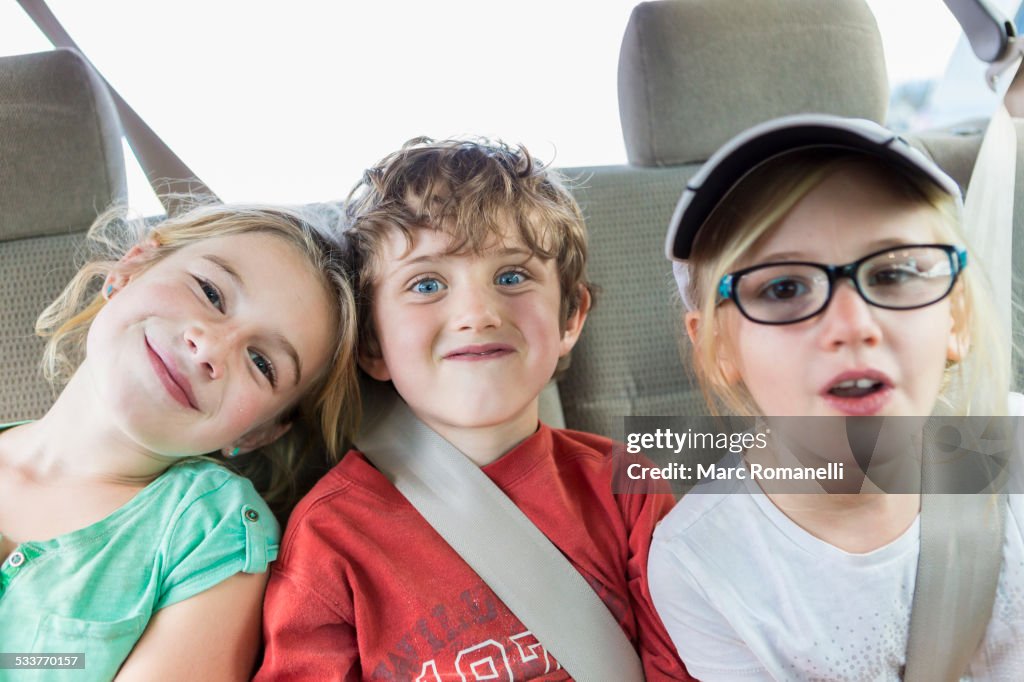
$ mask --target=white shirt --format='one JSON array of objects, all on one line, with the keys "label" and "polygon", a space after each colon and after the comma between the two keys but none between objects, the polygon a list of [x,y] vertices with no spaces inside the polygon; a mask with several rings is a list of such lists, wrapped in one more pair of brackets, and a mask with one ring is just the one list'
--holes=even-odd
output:
[{"label": "white shirt", "polygon": [[[851,554],[815,537],[789,519],[749,480],[735,480],[711,493],[690,492],[655,530],[649,563],[649,582],[654,604],[690,673],[701,680],[900,680],[905,657],[919,549],[919,520],[888,545],[864,554]],[[1024,495],[1010,495],[1003,560],[992,619],[965,680],[1024,680]]]}]

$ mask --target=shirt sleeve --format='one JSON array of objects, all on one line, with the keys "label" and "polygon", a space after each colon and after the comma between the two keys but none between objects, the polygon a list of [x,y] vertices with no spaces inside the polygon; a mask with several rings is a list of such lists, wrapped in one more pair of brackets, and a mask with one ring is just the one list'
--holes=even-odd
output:
[{"label": "shirt sleeve", "polygon": [[669,545],[670,541],[656,536],[651,548],[648,566],[648,577],[651,596],[657,611],[688,670],[695,678],[707,682],[726,682],[732,680],[772,680],[769,674],[719,611],[708,599],[705,592]]},{"label": "shirt sleeve", "polygon": [[276,519],[248,480],[226,471],[220,471],[194,486],[199,488],[190,500],[185,501],[173,520],[166,552],[161,594],[156,609],[162,608],[187,599],[216,585],[238,572],[263,573],[277,556],[280,531]]},{"label": "shirt sleeve", "polygon": [[[627,506],[627,517],[633,517],[628,540],[629,556],[627,565],[630,597],[637,624],[637,646],[648,682],[675,680],[693,680],[680,660],[666,629],[654,608],[648,586],[647,565],[654,527],[668,512],[674,504],[674,497],[668,492],[623,496]],[[634,508],[632,514],[628,510],[629,506]]]},{"label": "shirt sleeve", "polygon": [[[347,682],[361,680],[358,642],[355,635],[354,617],[348,613],[335,592],[343,582],[341,575],[330,585],[325,584],[323,561],[317,560],[326,556],[325,548],[317,542],[317,532],[296,518],[296,526],[289,525],[283,559],[272,567],[263,602],[263,637],[265,644],[263,663],[254,679],[261,681],[288,682],[292,680],[339,680]],[[318,583],[310,579],[318,575]]]},{"label": "shirt sleeve", "polygon": [[286,571],[275,565],[270,577],[264,602],[263,622],[265,646],[263,662],[253,682],[284,682],[308,680],[324,680],[356,682],[362,679],[355,625],[337,613],[320,593],[304,585]]}]

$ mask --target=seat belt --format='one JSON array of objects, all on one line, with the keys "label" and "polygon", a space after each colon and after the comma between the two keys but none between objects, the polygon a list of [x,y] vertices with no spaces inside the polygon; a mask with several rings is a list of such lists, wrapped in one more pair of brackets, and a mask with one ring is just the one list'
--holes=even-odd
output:
[{"label": "seat belt", "polygon": [[1006,494],[950,494],[929,492],[927,482],[921,499],[920,550],[911,613],[904,677],[905,682],[957,682],[966,671],[983,637],[991,617],[1001,565],[1007,503]]},{"label": "seat belt", "polygon": [[[957,681],[966,672],[984,636],[991,618],[1002,561],[1008,499],[1005,493],[946,494],[951,484],[943,479],[942,464],[927,456],[922,463],[922,484],[919,557],[911,613],[904,677],[905,682]],[[964,226],[981,260],[989,267],[1001,331],[1008,336],[1012,331],[1011,262],[1017,145],[1015,128],[1004,103],[1000,103],[993,115],[978,154],[964,207]],[[985,78],[993,89],[999,73],[1018,63],[1022,52],[1012,23],[997,15],[983,0],[943,0],[961,24],[976,55],[991,64]],[[1008,396],[1009,387],[978,387],[988,396]],[[1024,81],[1019,72],[1011,85],[1012,92],[1024,91]],[[1008,93],[1004,101],[1013,101]]]},{"label": "seat belt", "polygon": [[159,200],[169,215],[174,215],[189,203],[181,198],[199,194],[219,202],[215,193],[195,174],[130,106],[102,75],[69,35],[43,0],[16,0],[46,37],[55,47],[72,49],[79,53],[105,83],[115,104],[127,141]]},{"label": "seat belt", "polygon": [[643,681],[644,675],[639,655],[610,611],[571,563],[514,503],[467,457],[416,417],[389,385],[374,386],[364,386],[364,420],[355,445],[395,486],[428,522],[483,580],[573,678],[582,682],[612,680],[619,682]]}]

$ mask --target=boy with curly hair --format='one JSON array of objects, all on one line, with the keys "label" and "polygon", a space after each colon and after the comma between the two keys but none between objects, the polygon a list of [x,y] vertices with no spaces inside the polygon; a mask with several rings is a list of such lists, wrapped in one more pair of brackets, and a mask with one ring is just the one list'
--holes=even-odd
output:
[{"label": "boy with curly hair", "polygon": [[[688,679],[649,600],[645,570],[652,529],[674,503],[671,494],[612,495],[612,441],[600,436],[552,428],[538,421],[538,397],[578,340],[591,305],[592,289],[586,278],[586,230],[579,207],[555,174],[521,149],[484,141],[432,141],[415,139],[370,170],[351,195],[349,239],[356,255],[360,317],[360,366],[372,379],[391,382],[416,416],[472,460],[560,550],[604,602],[640,655],[647,679]],[[268,589],[265,607],[266,654],[261,676],[266,679],[569,679],[568,674],[496,595],[361,452],[353,450],[312,491],[294,512]]]}]

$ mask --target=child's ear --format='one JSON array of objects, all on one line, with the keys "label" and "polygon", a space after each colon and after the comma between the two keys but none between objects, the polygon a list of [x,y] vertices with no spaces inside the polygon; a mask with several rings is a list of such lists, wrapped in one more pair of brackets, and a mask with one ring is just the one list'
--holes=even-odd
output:
[{"label": "child's ear", "polygon": [[955,364],[960,362],[966,354],[970,346],[970,340],[968,330],[958,325],[955,314],[951,316],[951,325],[948,337],[947,346],[947,361],[951,364]]},{"label": "child's ear", "polygon": [[590,291],[585,286],[579,285],[579,295],[576,308],[567,318],[560,342],[559,356],[564,357],[572,350],[579,338],[592,302]]},{"label": "child's ear", "polygon": [[376,320],[377,306],[374,306],[372,312],[372,328],[366,330],[367,333],[360,332],[357,344],[357,364],[365,373],[375,380],[385,382],[391,380],[391,375],[383,354],[380,339],[377,331],[380,327]]},{"label": "child's ear", "polygon": [[103,298],[109,299],[128,284],[150,261],[154,251],[159,245],[155,239],[150,239],[142,243],[134,245],[113,266],[105,279],[102,289]]},{"label": "child's ear", "polygon": [[947,343],[947,363],[956,364],[963,360],[970,348],[971,341],[969,328],[966,323],[969,317],[966,311],[967,302],[963,289],[962,281],[958,281],[950,297],[951,301],[950,310],[950,328]]},{"label": "child's ear", "polygon": [[[716,333],[716,361],[720,375],[727,385],[734,385],[740,381],[741,375],[732,358],[732,352],[729,344],[724,342],[724,339],[718,338]],[[701,323],[701,315],[699,311],[687,311],[684,317],[684,326],[691,342],[696,349]]]},{"label": "child's ear", "polygon": [[291,422],[272,421],[255,428],[244,435],[233,444],[222,448],[222,454],[228,458],[247,453],[272,443],[289,431],[292,426]]},{"label": "child's ear", "polygon": [[697,336],[699,331],[701,314],[697,311],[687,311],[684,316],[684,326],[691,342],[695,347],[697,344]]},{"label": "child's ear", "polygon": [[966,334],[960,333],[953,328],[949,333],[947,345],[947,359],[948,363],[953,364],[959,363],[963,358],[969,347],[969,343],[966,338]]},{"label": "child's ear", "polygon": [[375,380],[382,381],[388,381],[392,378],[386,362],[381,353],[360,352],[357,362],[360,368]]}]

